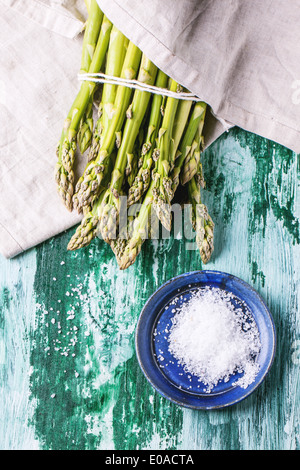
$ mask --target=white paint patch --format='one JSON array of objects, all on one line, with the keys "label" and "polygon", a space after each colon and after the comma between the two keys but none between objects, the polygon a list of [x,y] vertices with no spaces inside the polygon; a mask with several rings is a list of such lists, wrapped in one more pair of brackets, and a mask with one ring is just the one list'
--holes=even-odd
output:
[{"label": "white paint patch", "polygon": [[35,440],[34,430],[31,426],[34,410],[34,402],[30,400],[30,373],[32,372],[30,362],[30,345],[27,340],[34,329],[35,319],[34,279],[36,270],[36,250],[31,250],[25,254],[12,260],[6,260],[1,257],[0,282],[0,292],[7,288],[8,303],[2,310],[5,328],[0,330],[1,342],[0,389],[0,434],[1,450],[38,450],[40,444]]}]

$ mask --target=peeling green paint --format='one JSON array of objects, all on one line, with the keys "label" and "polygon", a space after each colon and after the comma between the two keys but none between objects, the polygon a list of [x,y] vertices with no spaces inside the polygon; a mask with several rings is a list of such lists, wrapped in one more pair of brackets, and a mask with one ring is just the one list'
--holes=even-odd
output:
[{"label": "peeling green paint", "polygon": [[242,147],[250,149],[253,157],[256,163],[256,172],[253,181],[252,195],[253,199],[253,219],[251,228],[253,232],[261,222],[262,223],[264,236],[267,222],[268,212],[272,211],[277,221],[281,222],[293,238],[293,243],[299,244],[300,240],[299,223],[299,218],[294,214],[295,208],[295,199],[297,188],[299,189],[299,156],[290,150],[266,139],[258,138],[255,135],[235,129],[233,135]]},{"label": "peeling green paint", "polygon": [[252,280],[254,284],[256,284],[258,279],[259,279],[262,287],[265,287],[265,281],[266,277],[263,272],[258,270],[258,263],[255,261],[253,261],[252,264]]},{"label": "peeling green paint", "polygon": [[9,450],[38,449],[34,428],[29,425],[32,421],[34,404],[30,399],[29,381],[30,371],[30,363],[31,337],[35,321],[35,306],[33,288],[33,283],[36,267],[36,261],[35,250],[30,250],[25,254],[13,260],[7,260],[1,259],[0,280],[0,316],[1,320],[0,333],[0,449]]},{"label": "peeling green paint", "polygon": [[[33,370],[31,377],[31,388],[37,405],[34,419],[36,430],[44,447],[48,449],[70,449],[119,448],[130,449],[146,445],[152,430],[164,430],[166,447],[175,449],[181,421],[182,411],[171,404],[165,405],[164,400],[157,399],[156,414],[151,416],[152,402],[148,399],[153,390],[148,384],[145,388],[144,377],[138,366],[134,349],[134,332],[139,313],[149,294],[149,282],[153,291],[160,284],[160,277],[154,285],[155,275],[148,280],[149,271],[155,268],[153,247],[145,248],[149,269],[139,275],[143,255],[131,272],[118,272],[111,251],[101,240],[96,240],[91,247],[79,253],[64,253],[70,232],[57,238],[56,257],[52,257],[52,251],[45,243],[38,253],[38,263],[35,280],[35,291],[37,295],[37,322],[31,359]],[[161,257],[166,264],[167,249]]]}]

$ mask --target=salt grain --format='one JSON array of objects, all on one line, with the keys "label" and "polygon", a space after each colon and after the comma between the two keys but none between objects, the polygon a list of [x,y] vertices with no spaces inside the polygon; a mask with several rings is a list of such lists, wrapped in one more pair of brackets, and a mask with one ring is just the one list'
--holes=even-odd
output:
[{"label": "salt grain", "polygon": [[226,293],[222,290],[217,288],[207,288],[194,291],[192,298],[177,309],[172,321],[169,339],[169,350],[186,372],[195,375],[206,387],[208,393],[221,381],[227,382],[231,376],[240,373],[241,375],[234,384],[246,389],[255,379],[259,370],[256,359],[261,347],[259,333],[257,326],[245,304],[240,301],[238,306],[231,301],[236,300],[232,294]]}]

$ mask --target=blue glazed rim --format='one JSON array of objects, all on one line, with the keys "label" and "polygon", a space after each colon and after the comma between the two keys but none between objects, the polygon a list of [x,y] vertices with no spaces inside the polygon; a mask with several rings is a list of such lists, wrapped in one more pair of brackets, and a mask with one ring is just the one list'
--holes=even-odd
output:
[{"label": "blue glazed rim", "polygon": [[[205,410],[222,408],[231,406],[243,400],[251,394],[259,387],[272,367],[276,349],[276,331],[272,316],[264,301],[254,288],[234,275],[219,271],[203,270],[185,273],[171,279],[158,288],[149,298],[141,311],[136,328],[135,339],[136,354],[140,368],[148,381],[158,393],[175,404],[188,408]],[[153,342],[154,327],[165,308],[173,298],[181,294],[186,294],[193,289],[205,286],[218,287],[232,293],[245,302],[259,329],[262,347],[258,357],[260,369],[254,382],[245,389],[238,386],[230,387],[221,393],[204,394],[190,393],[179,387],[165,375],[159,366],[154,353]]]}]

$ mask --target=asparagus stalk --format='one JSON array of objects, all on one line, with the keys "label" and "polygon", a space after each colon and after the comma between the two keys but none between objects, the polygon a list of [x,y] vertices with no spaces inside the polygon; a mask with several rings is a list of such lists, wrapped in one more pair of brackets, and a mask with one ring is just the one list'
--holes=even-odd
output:
[{"label": "asparagus stalk", "polygon": [[77,142],[82,155],[89,147],[91,145],[93,133],[93,128],[94,124],[93,119],[93,97],[90,97],[86,110],[82,119],[80,123],[79,128],[77,135]]},{"label": "asparagus stalk", "polygon": [[177,110],[174,123],[173,129],[173,133],[171,143],[170,154],[170,158],[171,172],[174,168],[176,159],[180,153],[178,149],[180,143],[188,122],[189,122],[189,118],[193,102],[189,100],[180,100]]},{"label": "asparagus stalk", "polygon": [[104,15],[100,9],[96,0],[90,0],[88,5],[86,4],[88,12],[88,18],[86,23],[84,35],[83,40],[81,62],[81,66],[80,73],[85,73],[89,72],[89,68],[93,57],[98,40],[101,26]]},{"label": "asparagus stalk", "polygon": [[173,197],[180,182],[180,176],[181,170],[186,158],[188,157],[190,153],[194,153],[197,149],[197,144],[194,140],[200,126],[202,126],[202,122],[203,116],[206,110],[206,104],[202,102],[198,102],[194,104],[189,120],[188,125],[179,146],[175,160],[175,164],[170,176],[171,180],[171,187],[172,197]]},{"label": "asparagus stalk", "polygon": [[[103,87],[98,119],[95,128],[91,148],[89,153],[88,160],[90,161],[96,158],[99,152],[101,143],[101,137],[104,133],[104,130],[108,128],[110,122],[113,116],[114,110],[114,102],[116,97],[117,85],[105,83]],[[109,76],[119,77],[121,72],[127,47],[129,41],[114,25],[111,32],[111,34],[106,63],[105,73]]]},{"label": "asparagus stalk", "polygon": [[[170,209],[171,193],[170,189],[171,181],[169,177],[171,166],[170,154],[173,129],[174,122],[179,100],[170,96],[167,101],[163,119],[161,127],[158,133],[158,159],[155,167],[152,173],[152,176],[155,182],[155,185],[153,189],[153,206],[161,223],[169,230],[171,230],[171,218]],[[176,92],[179,87],[178,83],[173,79],[171,82],[170,90]]]},{"label": "asparagus stalk", "polygon": [[[87,73],[89,69],[95,50],[97,43],[103,18],[103,14],[98,5],[97,0],[90,0],[86,5],[88,12],[88,18],[86,24],[83,41],[80,73]],[[77,137],[77,140],[80,151],[83,154],[87,149],[89,147],[92,140],[93,126],[93,95],[89,101],[86,112],[84,114],[81,120]]]},{"label": "asparagus stalk", "polygon": [[200,164],[200,159],[202,139],[202,133],[204,125],[206,110],[206,105],[201,105],[203,106],[203,110],[195,137],[195,150],[189,153],[186,157],[182,168],[180,178],[182,186],[189,182],[197,172]]},{"label": "asparagus stalk", "polygon": [[[81,205],[77,208],[78,212],[81,213],[81,212],[86,213],[87,211],[91,211],[94,204],[98,199],[99,195],[102,191],[107,189],[109,187],[111,176],[116,158],[116,153],[114,150],[106,164],[106,172],[105,172],[101,182],[101,186],[100,191],[95,193],[91,194],[89,198],[84,200]],[[76,203],[77,205],[77,201],[75,198],[74,207]],[[74,202],[74,197],[73,200]]]},{"label": "asparagus stalk", "polygon": [[142,147],[144,139],[144,135],[143,124],[142,122],[138,135],[138,136],[135,142],[132,153],[127,155],[127,165],[125,170],[126,180],[127,183],[129,188],[131,187],[137,175],[139,168],[139,159],[140,151]]},{"label": "asparagus stalk", "polygon": [[88,246],[93,239],[97,236],[98,231],[97,227],[99,222],[99,212],[103,196],[105,191],[103,191],[98,198],[94,205],[92,209],[86,213],[82,220],[80,225],[77,228],[69,243],[67,248],[69,251],[73,251],[83,247]]},{"label": "asparagus stalk", "polygon": [[[134,146],[138,137],[139,131],[150,101],[151,93],[139,90],[136,90],[134,94],[133,99],[126,113],[127,118],[124,127],[121,145],[118,152],[111,180],[110,188],[106,192],[103,203],[104,204],[103,213],[100,224],[100,229],[103,239],[108,242],[111,240],[111,231],[113,227],[113,235],[116,231],[115,223],[117,223],[119,211],[119,198],[124,181],[126,168],[130,162],[133,154]],[[142,83],[152,85],[154,84],[157,71],[157,67],[143,54],[138,76],[138,80]]]},{"label": "asparagus stalk", "polygon": [[[124,119],[130,101],[131,93],[131,89],[120,84],[117,89],[116,96],[112,113],[112,118],[109,125],[104,132],[100,150],[96,158],[88,164],[84,172],[83,176],[78,182],[76,189],[77,208],[80,212],[85,201],[92,199],[100,193],[103,188],[102,182],[104,177],[107,173],[109,163],[112,157],[112,153],[116,144],[116,139],[119,135],[122,129]],[[131,79],[135,79],[139,66],[142,53],[132,42],[129,42],[121,74],[121,78]]]},{"label": "asparagus stalk", "polygon": [[[75,158],[77,135],[80,123],[88,105],[90,98],[93,94],[96,85],[94,82],[83,82],[65,121],[59,145],[57,151],[58,161],[55,170],[55,178],[58,185],[58,191],[68,209],[72,211],[72,201],[74,177],[73,167]],[[108,45],[110,33],[112,26],[111,22],[104,16],[99,37],[89,70],[90,73],[99,72],[105,57]]]},{"label": "asparagus stalk", "polygon": [[[202,163],[200,158],[197,170],[196,174],[194,176],[196,182],[200,189],[201,188],[205,188],[206,184],[205,180],[204,179]],[[203,138],[202,136],[200,143],[200,156],[201,158],[201,154],[203,143]]]},{"label": "asparagus stalk", "polygon": [[[155,155],[154,148],[162,118],[162,112],[163,96],[156,94],[153,97],[147,132],[146,139],[141,152],[142,164],[139,169],[138,173],[128,191],[128,206],[138,202],[149,186],[150,180],[150,175],[156,153]],[[157,74],[157,77],[155,85],[160,88],[166,88],[168,80],[168,76],[163,72],[160,69]]]},{"label": "asparagus stalk", "polygon": [[[201,160],[199,157],[196,174],[187,182],[188,195],[191,205],[191,220],[193,228],[196,233],[196,243],[199,249],[201,260],[205,265],[210,259],[214,249],[214,224],[209,214],[206,206],[201,201],[201,188],[205,188],[205,182],[204,180]],[[203,141],[202,133],[204,120],[201,117],[196,138],[199,144],[199,152],[200,154]]]},{"label": "asparagus stalk", "polygon": [[200,254],[202,262],[205,264],[210,260],[214,247],[213,240],[214,242],[214,224],[209,214],[206,206],[201,202],[200,185],[197,181],[195,176],[187,183],[189,199],[191,203],[191,220],[193,228],[196,233],[196,242],[199,249]]},{"label": "asparagus stalk", "polygon": [[154,185],[152,180],[147,191],[138,215],[134,220],[132,226],[132,232],[129,240],[121,240],[121,245],[117,245],[114,251],[120,269],[124,270],[134,263],[141,250],[143,243],[147,238],[152,224],[153,216],[157,217],[152,209],[154,196],[153,195],[153,191]]},{"label": "asparagus stalk", "polygon": [[[99,151],[104,128],[107,129],[110,121],[114,113],[114,102],[116,95],[117,86],[105,83],[102,92],[102,98],[99,107],[99,116],[94,129],[92,145],[89,154],[88,161],[94,160],[97,156]],[[111,31],[106,63],[106,74],[116,77],[120,75],[123,64],[127,46],[129,41],[114,25]],[[88,209],[93,203],[93,201],[97,199],[97,195],[82,199],[82,193],[86,194],[85,192],[89,187],[86,180],[89,176],[92,166],[88,164],[84,173],[78,180],[73,198],[73,206],[79,213]],[[107,181],[108,172],[111,172],[114,161],[112,157],[107,161],[107,167],[106,176],[101,183],[103,188]]]}]

